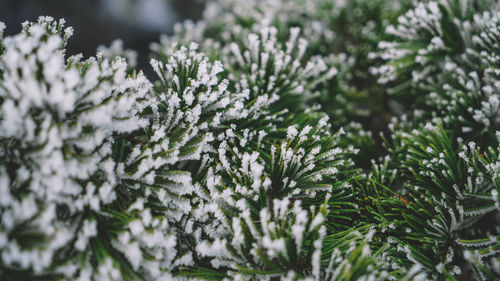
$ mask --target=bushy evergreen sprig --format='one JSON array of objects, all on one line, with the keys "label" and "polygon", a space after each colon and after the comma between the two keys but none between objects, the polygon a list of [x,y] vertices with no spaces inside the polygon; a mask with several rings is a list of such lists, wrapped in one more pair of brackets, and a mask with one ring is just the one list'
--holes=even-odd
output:
[{"label": "bushy evergreen sprig", "polygon": [[149,83],[142,74],[127,76],[125,72],[126,65],[122,58],[112,61],[97,57],[83,61],[81,56],[64,57],[64,46],[73,29],[67,28],[63,31],[64,21],[56,22],[48,17],[41,17],[38,22],[25,24],[21,33],[3,40],[4,52],[0,60],[2,75],[0,83],[2,163],[1,176],[2,273],[6,272],[9,279],[22,278],[24,273],[43,276],[62,277],[90,274],[98,275],[113,271],[112,262],[104,262],[109,256],[106,246],[100,243],[105,237],[106,206],[119,198],[117,187],[122,180],[118,170],[123,170],[123,165],[115,161],[113,152],[115,140],[140,128],[144,123],[134,114],[141,109],[135,102],[146,95],[150,87]]},{"label": "bushy evergreen sprig", "polygon": [[386,30],[395,40],[378,43],[382,51],[380,56],[389,62],[373,71],[380,74],[379,82],[390,85],[390,91],[402,105],[410,109],[417,109],[428,116],[439,115],[448,126],[455,126],[460,129],[465,137],[474,138],[485,134],[491,139],[498,128],[497,106],[498,94],[494,85],[497,78],[490,77],[496,67],[491,60],[494,56],[495,35],[498,31],[498,11],[493,8],[499,5],[496,1],[449,1],[421,3],[398,18],[398,23]]},{"label": "bushy evergreen sprig", "polygon": [[[387,106],[382,99],[386,92],[377,86],[375,77],[368,70],[375,62],[369,58],[369,54],[376,51],[377,43],[385,37],[384,29],[389,23],[394,22],[399,13],[409,7],[409,1],[367,1],[363,0],[349,1],[321,0],[309,1],[295,0],[291,1],[271,0],[259,1],[223,0],[208,2],[202,21],[195,23],[189,21],[176,27],[176,34],[174,38],[163,37],[160,41],[160,45],[168,45],[171,40],[186,42],[194,41],[199,42],[210,56],[217,57],[219,52],[227,45],[245,40],[249,34],[257,34],[270,26],[276,28],[277,40],[283,44],[289,40],[292,30],[299,33],[308,45],[303,58],[321,57],[329,67],[336,69],[333,79],[328,79],[327,84],[320,87],[317,99],[337,127],[341,127],[353,120],[367,122],[372,127],[380,127],[379,121],[370,123],[369,118],[378,120]],[[153,43],[153,49],[157,50],[160,46]],[[363,101],[370,98],[370,105]]]}]

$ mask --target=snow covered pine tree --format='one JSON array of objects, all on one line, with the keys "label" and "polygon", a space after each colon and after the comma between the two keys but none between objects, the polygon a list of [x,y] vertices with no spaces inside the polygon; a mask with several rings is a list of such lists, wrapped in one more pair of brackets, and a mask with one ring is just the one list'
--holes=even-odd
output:
[{"label": "snow covered pine tree", "polygon": [[135,54],[117,41],[109,48],[100,47],[96,57],[66,56],[65,47],[74,30],[47,16],[24,24],[19,34],[3,38],[4,23],[0,23],[0,280],[484,280],[500,280],[500,0],[451,0],[429,1],[391,0],[208,0],[202,20],[178,24],[173,35],[152,44],[151,65],[157,76],[148,78],[135,68]]}]

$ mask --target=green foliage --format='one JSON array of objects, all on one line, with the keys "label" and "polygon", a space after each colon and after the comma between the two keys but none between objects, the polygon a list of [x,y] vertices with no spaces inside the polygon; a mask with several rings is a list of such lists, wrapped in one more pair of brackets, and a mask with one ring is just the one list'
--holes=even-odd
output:
[{"label": "green foliage", "polygon": [[178,24],[174,35],[153,44],[151,65],[157,76],[147,79],[135,66],[135,54],[116,41],[111,47],[100,47],[96,58],[65,57],[65,47],[73,30],[47,16],[23,26],[21,34],[4,37],[0,22],[0,279],[5,280],[346,280],[500,280],[500,59],[500,4],[497,0],[390,1],[290,0],[220,0],[208,2],[202,21]]}]

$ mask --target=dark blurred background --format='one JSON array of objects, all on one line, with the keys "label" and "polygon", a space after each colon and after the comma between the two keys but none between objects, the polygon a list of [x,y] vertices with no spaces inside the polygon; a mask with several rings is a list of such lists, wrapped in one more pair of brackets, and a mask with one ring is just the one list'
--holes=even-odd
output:
[{"label": "dark blurred background", "polygon": [[188,19],[196,20],[200,18],[203,10],[202,1],[198,0],[0,0],[0,20],[6,24],[5,36],[20,33],[21,25],[24,21],[36,21],[38,17],[48,15],[57,19],[62,18],[66,19],[66,26],[72,26],[75,31],[68,45],[68,55],[81,53],[86,57],[95,55],[97,46],[102,45],[109,46],[114,39],[123,39],[125,49],[132,49],[138,52],[138,68],[144,70],[148,75],[152,72],[148,64],[149,58],[149,46],[151,42],[158,41],[160,34],[172,34],[174,24]]}]

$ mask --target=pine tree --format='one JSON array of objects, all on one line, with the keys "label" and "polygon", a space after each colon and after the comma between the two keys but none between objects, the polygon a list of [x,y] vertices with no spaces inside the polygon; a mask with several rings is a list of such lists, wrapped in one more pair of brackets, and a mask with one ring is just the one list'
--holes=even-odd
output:
[{"label": "pine tree", "polygon": [[164,36],[151,45],[153,77],[147,77],[136,67],[137,55],[120,41],[99,48],[95,57],[66,56],[66,46],[74,31],[61,20],[41,16],[36,23],[25,22],[19,35],[3,37],[4,23],[0,23],[0,280],[481,280],[500,280],[500,97],[499,90],[500,2],[496,0],[443,0],[439,1],[369,0],[219,0],[208,2],[201,21],[180,23],[172,36]]}]

